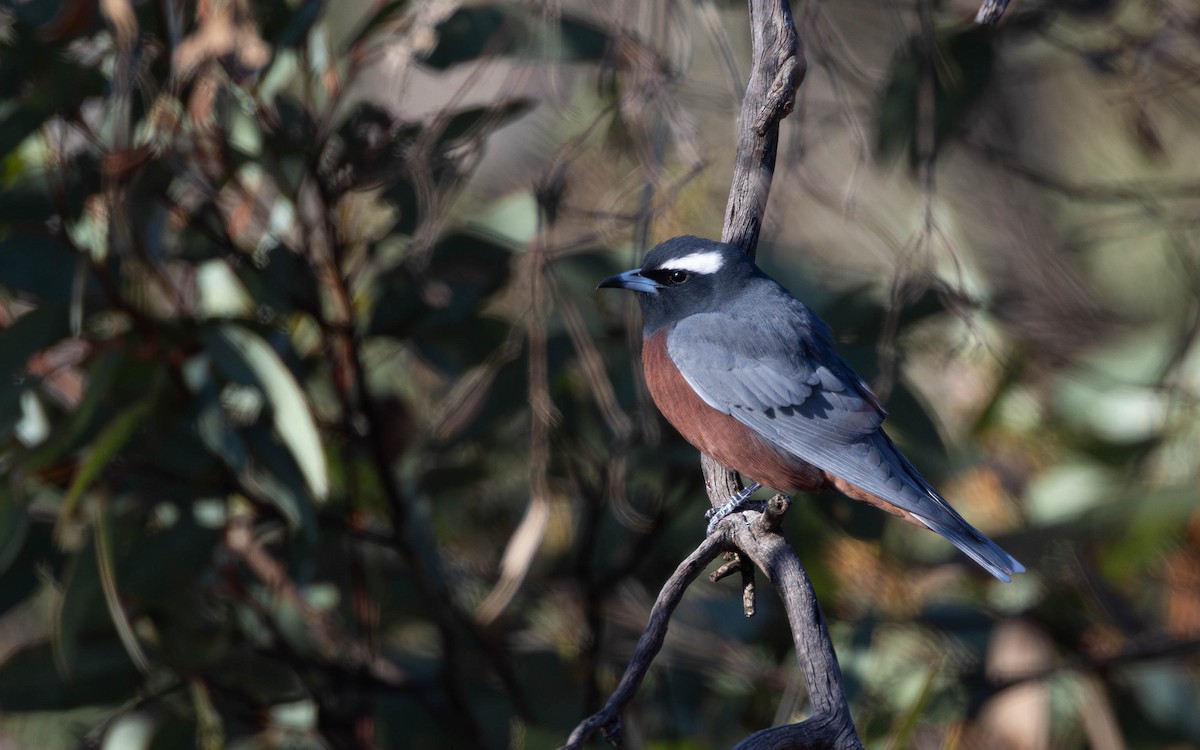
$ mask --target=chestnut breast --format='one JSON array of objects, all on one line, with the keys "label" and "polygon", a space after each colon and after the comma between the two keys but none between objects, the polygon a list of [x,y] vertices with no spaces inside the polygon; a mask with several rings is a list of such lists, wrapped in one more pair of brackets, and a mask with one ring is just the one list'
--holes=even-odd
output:
[{"label": "chestnut breast", "polygon": [[781,492],[812,491],[826,486],[826,478],[823,472],[797,457],[782,452],[730,415],[712,408],[699,397],[683,377],[669,355],[666,344],[666,331],[665,327],[644,339],[642,358],[644,374],[650,394],[663,415],[688,442],[718,462],[767,487]]}]

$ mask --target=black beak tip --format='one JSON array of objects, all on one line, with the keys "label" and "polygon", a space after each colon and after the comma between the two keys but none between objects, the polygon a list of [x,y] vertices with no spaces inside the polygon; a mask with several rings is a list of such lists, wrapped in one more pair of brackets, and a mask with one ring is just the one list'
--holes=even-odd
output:
[{"label": "black beak tip", "polygon": [[628,290],[644,294],[657,294],[661,286],[652,280],[641,275],[640,269],[634,269],[609,277],[598,284],[597,289],[606,288],[614,288]]},{"label": "black beak tip", "polygon": [[625,284],[625,280],[622,274],[616,274],[605,279],[598,284],[596,288],[597,290],[605,288],[624,288]]}]

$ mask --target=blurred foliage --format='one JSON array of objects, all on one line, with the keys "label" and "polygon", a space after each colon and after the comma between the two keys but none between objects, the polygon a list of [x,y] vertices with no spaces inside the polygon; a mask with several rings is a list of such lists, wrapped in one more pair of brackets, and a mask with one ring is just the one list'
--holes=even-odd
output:
[{"label": "blurred foliage", "polygon": [[[591,289],[658,238],[718,233],[738,100],[720,87],[745,71],[745,7],[728,3],[545,6],[514,2],[83,2],[0,3],[0,466],[0,744],[7,748],[552,747],[615,686],[659,584],[700,539],[704,502],[696,454],[657,418],[636,378],[630,300]],[[1196,651],[1200,634],[1200,345],[1200,146],[1192,123],[1200,110],[1200,17],[1187,2],[1025,3],[995,32],[962,25],[975,10],[947,4],[922,15],[890,6],[796,5],[813,65],[785,143],[760,259],[831,321],[847,357],[886,394],[894,435],[965,513],[1031,569],[1010,586],[997,585],[933,536],[832,495],[797,504],[787,525],[829,614],[862,737],[869,747],[1200,748]],[[661,656],[626,718],[629,742],[644,747],[717,747],[806,711],[789,631],[767,589],[752,620],[742,618],[738,588],[728,582],[689,591]],[[927,180],[890,163],[930,164]]]}]

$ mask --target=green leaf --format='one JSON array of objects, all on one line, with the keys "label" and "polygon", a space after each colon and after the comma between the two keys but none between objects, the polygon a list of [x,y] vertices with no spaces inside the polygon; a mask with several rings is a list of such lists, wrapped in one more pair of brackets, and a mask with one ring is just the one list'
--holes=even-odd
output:
[{"label": "green leaf", "polygon": [[309,497],[312,491],[306,484],[306,477],[294,454],[282,448],[264,428],[252,427],[241,431],[253,460],[248,462],[246,470],[242,475],[242,480],[253,493],[279,512],[287,522],[290,528],[299,530],[302,540],[308,543],[314,542],[317,535],[315,507]]},{"label": "green leaf", "polygon": [[892,76],[880,105],[878,128],[877,154],[887,158],[907,148],[910,164],[917,161],[916,133],[922,125],[918,120],[918,101],[921,82],[921,68],[927,55],[932,55],[935,94],[934,129],[934,153],[961,127],[991,80],[994,58],[993,36],[988,29],[969,27],[935,31],[934,50],[927,50],[919,34],[911,39],[904,52],[893,65]]},{"label": "green leaf", "polygon": [[220,364],[223,354],[226,360],[231,353],[251,372],[272,406],[272,415],[275,433],[292,454],[314,498],[320,500],[327,496],[329,488],[327,464],[315,421],[305,395],[296,379],[271,346],[256,334],[240,326],[228,324],[221,326],[209,340],[216,361]]},{"label": "green leaf", "polygon": [[32,356],[67,337],[70,331],[66,306],[46,304],[26,313],[0,334],[0,434],[10,434],[20,416],[20,401],[22,391],[29,387],[24,381],[26,364]]},{"label": "green leaf", "polygon": [[1035,526],[1072,521],[1089,515],[1113,500],[1120,485],[1116,473],[1098,464],[1081,461],[1075,462],[1064,460],[1033,478],[1027,486],[1025,505],[1031,524]]},{"label": "green leaf", "polygon": [[[389,112],[386,108],[371,102],[359,102],[336,131],[336,140],[340,145],[339,158],[322,161],[321,172],[324,180],[340,191],[379,185],[394,184],[407,174],[406,160],[411,146],[424,127],[405,121]],[[400,206],[409,205],[411,201],[399,200]]]},{"label": "green leaf", "polygon": [[89,705],[74,709],[30,712],[12,711],[0,713],[0,734],[12,748],[36,748],[40,750],[76,750],[86,743],[87,728],[102,724],[112,716],[112,707],[105,705]]},{"label": "green leaf", "polygon": [[94,515],[93,538],[95,546],[97,566],[101,582],[101,588],[110,619],[129,657],[143,674],[147,674],[151,671],[149,661],[135,633],[121,600],[112,543],[110,517],[114,515],[111,506],[102,502]]},{"label": "green leaf", "polygon": [[122,346],[116,346],[102,354],[90,364],[87,371],[88,385],[80,405],[70,417],[57,423],[50,438],[26,455],[20,462],[25,472],[35,472],[44,468],[66,453],[83,446],[100,427],[111,410],[114,388],[119,379],[131,377],[126,348]]},{"label": "green leaf", "polygon": [[4,573],[20,553],[25,541],[29,527],[29,520],[24,508],[14,501],[13,492],[6,486],[0,490],[0,574]]},{"label": "green leaf", "polygon": [[58,305],[43,305],[22,316],[6,329],[0,337],[0,378],[3,382],[2,387],[7,389],[13,387],[13,380],[21,376],[29,359],[34,355],[69,335],[68,312],[66,307]]},{"label": "green leaf", "polygon": [[[0,96],[7,98],[17,94],[20,100],[8,102],[14,105],[5,107],[0,115],[0,157],[5,157],[46,123],[56,113],[79,106],[87,97],[102,95],[106,82],[98,69],[79,65],[48,45],[42,48],[24,38],[20,41],[26,48],[28,54],[20,54],[12,47],[4,49],[5,75],[0,76]],[[15,70],[9,66],[17,59]],[[39,35],[33,33],[32,38],[37,39]]]},{"label": "green leaf", "polygon": [[257,3],[258,6],[271,5],[279,9],[274,15],[282,21],[264,26],[264,34],[273,46],[291,47],[300,45],[305,39],[318,18],[323,5],[322,0],[304,0],[298,4],[280,0],[274,3]]},{"label": "green leaf", "polygon": [[471,329],[468,336],[458,326],[433,328],[419,332],[412,338],[416,348],[425,359],[444,373],[458,374],[482,362],[505,342],[512,328],[511,322],[492,318],[481,317],[470,320],[466,325]]},{"label": "green leaf", "polygon": [[[432,249],[429,265],[419,278],[407,266],[399,266],[381,278],[380,302],[375,305],[368,330],[372,335],[382,334],[397,337],[408,337],[418,330],[431,331],[438,329],[441,336],[454,335],[462,331],[447,331],[475,321],[478,311],[489,298],[507,284],[511,274],[512,251],[499,242],[466,232],[449,232]],[[436,304],[426,303],[422,288],[436,287]],[[452,341],[442,341],[445,345],[454,346]]]},{"label": "green leaf", "polygon": [[209,387],[196,396],[204,402],[195,416],[195,426],[200,439],[207,449],[220,459],[236,474],[241,474],[246,470],[248,463],[247,450],[243,440],[228,422],[219,401],[219,395],[214,387]]},{"label": "green leaf", "polygon": [[612,36],[603,28],[587,20],[563,14],[560,18],[561,35],[565,48],[559,55],[559,59],[568,60],[598,61],[603,59],[613,44]]},{"label": "green leaf", "polygon": [[69,679],[62,676],[56,668],[50,646],[37,647],[17,654],[0,666],[0,702],[6,712],[29,711],[44,711],[124,701],[141,682],[141,676],[130,662],[121,644],[114,639],[86,643],[86,648],[80,648]]},{"label": "green leaf", "polygon": [[436,69],[444,69],[453,65],[474,60],[485,55],[489,56],[510,54],[522,48],[529,34],[525,24],[510,11],[499,6],[478,6],[459,9],[437,27],[438,43],[423,61]]},{"label": "green leaf", "polygon": [[107,424],[94,442],[88,455],[75,475],[64,497],[60,519],[69,518],[74,514],[80,498],[94,483],[102,471],[127,444],[156,404],[156,395],[152,394],[121,413]]},{"label": "green leaf", "polygon": [[[530,191],[519,191],[492,202],[474,215],[470,226],[477,227],[479,231],[501,238],[515,246],[527,246],[534,238],[539,230],[539,210],[536,199]],[[612,273],[621,269],[613,269]]]},{"label": "green leaf", "polygon": [[261,254],[261,262],[257,258],[255,263],[240,263],[237,268],[238,276],[255,302],[282,310],[295,309],[317,313],[320,296],[312,266],[299,254],[283,246],[277,246]]},{"label": "green leaf", "polygon": [[497,104],[466,109],[453,113],[445,122],[442,134],[442,142],[454,140],[468,135],[477,129],[487,128],[494,129],[532,109],[533,102],[526,99],[515,99]]},{"label": "green leaf", "polygon": [[62,595],[55,612],[55,620],[51,643],[56,669],[67,678],[72,677],[80,655],[80,644],[85,635],[94,638],[100,635],[115,637],[105,606],[93,540],[89,538],[69,560],[64,577]]}]

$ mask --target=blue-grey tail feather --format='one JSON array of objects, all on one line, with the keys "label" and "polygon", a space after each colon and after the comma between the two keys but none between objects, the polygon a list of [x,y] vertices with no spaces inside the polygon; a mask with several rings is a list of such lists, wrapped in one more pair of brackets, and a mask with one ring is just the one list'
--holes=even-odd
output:
[{"label": "blue-grey tail feather", "polygon": [[886,434],[880,431],[880,435],[909,481],[910,489],[923,493],[934,504],[928,509],[938,511],[937,515],[906,508],[913,516],[927,527],[949,541],[965,554],[1001,581],[1011,582],[1011,575],[1025,571],[1024,566],[964,519],[949,504],[920,474],[892,442]]},{"label": "blue-grey tail feather", "polygon": [[953,524],[913,514],[923,524],[949,541],[973,560],[1001,581],[1010,582],[1012,575],[1026,570],[1023,565],[959,516]]}]

